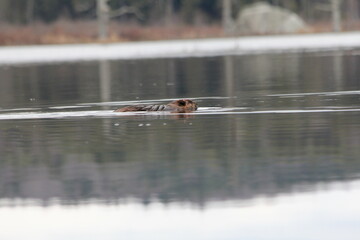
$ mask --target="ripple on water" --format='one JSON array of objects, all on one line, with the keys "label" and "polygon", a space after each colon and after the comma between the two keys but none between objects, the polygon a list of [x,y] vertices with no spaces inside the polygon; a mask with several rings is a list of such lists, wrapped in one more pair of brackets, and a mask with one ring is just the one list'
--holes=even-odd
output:
[{"label": "ripple on water", "polygon": [[[0,120],[42,119],[55,119],[78,118],[90,117],[95,118],[107,118],[123,116],[136,116],[140,115],[153,116],[158,116],[185,115],[181,113],[159,112],[113,112],[113,110],[91,110],[85,111],[80,109],[85,108],[97,108],[101,107],[107,109],[122,106],[140,104],[157,104],[176,100],[168,98],[170,99],[124,101],[92,103],[82,103],[66,106],[53,106],[45,108],[25,108],[1,109]],[[319,106],[297,107],[286,108],[286,106],[284,106],[279,109],[271,105],[271,100],[266,100],[269,105],[266,109],[254,107],[226,107],[200,106],[196,112],[186,113],[186,115],[228,115],[251,114],[293,114],[316,113],[354,112],[360,111],[359,106]],[[339,91],[337,92],[300,93],[288,94],[279,94],[267,95],[262,98],[271,97],[281,98],[288,97],[303,97],[316,95],[321,96],[338,96],[360,94],[360,91]],[[220,106],[222,100],[236,99],[233,97],[202,97],[198,98],[189,98],[201,102],[205,105],[206,100],[212,100],[219,101]],[[251,106],[251,101],[247,104]],[[255,96],[253,99],[257,99]]]},{"label": "ripple on water", "polygon": [[[101,110],[97,111],[82,111],[60,112],[30,112],[10,113],[0,114],[0,120],[42,119],[59,119],[74,118],[93,117],[95,118],[129,116],[136,116],[140,115],[153,116],[157,116],[184,115],[180,113],[158,112],[114,112],[111,110]],[[197,111],[192,113],[186,113],[185,115],[229,115],[252,114],[293,114],[316,113],[325,113],[348,112],[359,112],[360,108],[348,108],[346,107],[342,108],[336,107],[338,108],[306,109],[296,109],[268,110],[264,110],[244,111],[244,108],[201,108]]]}]

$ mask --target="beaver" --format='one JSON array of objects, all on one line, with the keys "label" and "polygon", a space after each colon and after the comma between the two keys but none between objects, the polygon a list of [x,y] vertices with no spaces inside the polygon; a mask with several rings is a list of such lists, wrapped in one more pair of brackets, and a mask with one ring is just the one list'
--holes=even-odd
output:
[{"label": "beaver", "polygon": [[116,110],[113,112],[122,112],[141,111],[169,111],[175,113],[187,113],[198,110],[198,104],[195,102],[191,100],[187,99],[179,99],[181,100],[176,100],[169,103],[165,105],[136,105],[124,107]]}]

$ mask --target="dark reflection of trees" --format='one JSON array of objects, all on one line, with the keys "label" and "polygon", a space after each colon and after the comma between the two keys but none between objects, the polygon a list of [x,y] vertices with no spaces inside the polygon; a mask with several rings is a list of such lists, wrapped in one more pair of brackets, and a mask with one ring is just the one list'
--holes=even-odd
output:
[{"label": "dark reflection of trees", "polygon": [[[157,200],[165,203],[173,201],[184,201],[202,205],[211,200],[236,199],[248,199],[259,195],[271,196],[275,194],[306,190],[316,183],[352,179],[358,175],[360,170],[359,127],[357,120],[348,115],[317,114],[312,116],[294,115],[260,115],[211,117],[197,117],[190,120],[153,119],[139,118],[114,119],[109,122],[110,132],[105,134],[103,121],[108,119],[65,120],[59,121],[54,120],[10,122],[2,122],[0,138],[0,198],[36,198],[46,202],[54,198],[60,198],[64,204],[73,204],[83,200],[99,199],[107,202],[129,197],[136,197],[145,203]],[[139,127],[138,123],[150,121],[152,126]],[[112,122],[120,122],[120,127],[114,127]]]},{"label": "dark reflection of trees", "polygon": [[[358,159],[360,146],[358,117],[356,113],[333,114],[244,115],[195,116],[191,118],[177,119],[166,116],[110,119],[47,120],[0,121],[0,198],[36,198],[45,202],[57,197],[65,204],[72,204],[91,199],[99,199],[107,202],[134,196],[146,204],[156,199],[163,202],[184,201],[202,205],[211,200],[232,199],[248,199],[257,196],[284,193],[307,189],[316,183],[351,179],[358,176],[360,168]],[[340,96],[333,102],[325,96],[314,96],[295,98],[275,98],[267,95],[282,93],[358,90],[359,57],[341,53],[334,57],[305,54],[235,56],[206,58],[111,61],[94,62],[78,64],[62,64],[7,67],[0,67],[0,108],[9,108],[91,102],[143,99],[154,99],[184,97],[237,96],[222,102],[211,100],[201,104],[220,104],[224,106],[245,106],[256,110],[269,109],[298,109],[323,106],[352,106],[359,101],[357,95]],[[147,127],[138,125],[148,122],[152,125]]]},{"label": "dark reflection of trees", "polygon": [[2,88],[1,103],[3,108],[31,107],[52,104],[76,103],[78,102],[89,101],[99,96],[98,89],[98,76],[94,69],[98,70],[90,63],[79,65],[75,64],[43,65],[17,66],[11,67],[0,67],[0,73]]},{"label": "dark reflection of trees", "polygon": [[[275,93],[333,91],[358,89],[358,80],[359,70],[358,65],[359,57],[350,55],[345,52],[330,53],[326,56],[319,56],[311,54],[261,55],[201,58],[131,60],[90,62],[75,64],[71,63],[0,67],[0,97],[1,103],[0,107],[5,108],[29,107],[47,105],[57,105],[84,102],[117,101],[122,100],[176,98],[191,97],[226,96],[232,87],[232,94],[241,98],[245,97],[262,96]],[[106,76],[107,81],[100,81]],[[233,79],[233,83],[227,79]]]}]

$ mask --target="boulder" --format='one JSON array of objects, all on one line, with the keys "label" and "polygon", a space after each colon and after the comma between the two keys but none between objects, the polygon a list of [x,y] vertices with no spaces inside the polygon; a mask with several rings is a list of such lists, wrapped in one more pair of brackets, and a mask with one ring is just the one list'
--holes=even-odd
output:
[{"label": "boulder", "polygon": [[306,27],[305,22],[296,14],[286,9],[279,7],[271,5],[265,2],[257,2],[246,7],[239,12],[236,23],[236,28],[238,33],[243,34],[278,34],[293,33],[298,32]]}]

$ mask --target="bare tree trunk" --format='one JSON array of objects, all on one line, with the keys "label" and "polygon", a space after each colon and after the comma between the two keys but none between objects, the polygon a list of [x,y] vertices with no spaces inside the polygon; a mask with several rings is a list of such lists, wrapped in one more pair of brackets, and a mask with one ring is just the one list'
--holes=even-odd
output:
[{"label": "bare tree trunk", "polygon": [[26,23],[28,24],[32,22],[33,22],[34,12],[34,0],[29,0],[25,3],[27,4],[26,7]]},{"label": "bare tree trunk", "polygon": [[331,0],[332,17],[333,25],[333,31],[336,32],[340,32],[341,30],[341,13],[340,15],[341,9],[341,0]]},{"label": "bare tree trunk", "polygon": [[173,4],[173,0],[166,0],[166,7],[165,12],[166,10],[165,17],[165,23],[168,27],[169,26],[173,25],[173,11],[174,13]]},{"label": "bare tree trunk", "polygon": [[5,14],[7,7],[7,2],[3,1],[0,1],[0,21],[5,21],[7,20]]},{"label": "bare tree trunk", "polygon": [[107,39],[108,35],[109,14],[109,7],[107,4],[108,0],[97,0],[97,11],[98,29],[98,38],[101,40]]},{"label": "bare tree trunk", "polygon": [[359,4],[358,0],[349,0],[347,3],[347,10],[346,14],[348,15],[348,20],[349,18],[350,22],[354,22],[359,20],[359,10],[360,12]]},{"label": "bare tree trunk", "polygon": [[223,30],[225,34],[229,34],[231,33],[233,28],[232,24],[231,9],[231,0],[222,0],[222,18]]},{"label": "bare tree trunk", "polygon": [[304,0],[306,1],[303,1],[301,13],[302,13],[302,17],[306,18],[305,19],[305,21],[310,21],[309,7],[308,4],[309,6],[308,0]]}]

